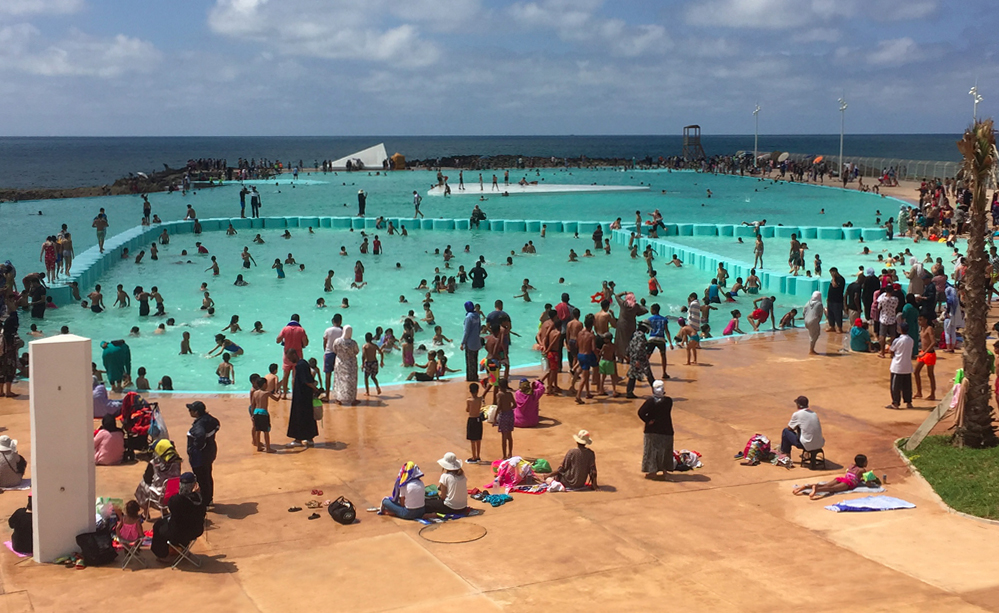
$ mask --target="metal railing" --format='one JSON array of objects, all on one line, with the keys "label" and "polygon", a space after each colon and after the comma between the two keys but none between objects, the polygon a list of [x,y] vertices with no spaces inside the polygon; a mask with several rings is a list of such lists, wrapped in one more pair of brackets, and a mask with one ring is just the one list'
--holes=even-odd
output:
[{"label": "metal railing", "polygon": [[[889,168],[894,169],[896,178],[900,180],[906,179],[915,180],[938,178],[942,179],[955,177],[962,165],[958,162],[932,161],[889,158],[843,156],[843,163],[859,167],[861,176],[868,177],[881,177],[884,171]],[[788,159],[800,162],[812,162],[818,155],[790,153]],[[833,155],[822,155],[828,168],[835,170],[839,163],[838,153]]]}]

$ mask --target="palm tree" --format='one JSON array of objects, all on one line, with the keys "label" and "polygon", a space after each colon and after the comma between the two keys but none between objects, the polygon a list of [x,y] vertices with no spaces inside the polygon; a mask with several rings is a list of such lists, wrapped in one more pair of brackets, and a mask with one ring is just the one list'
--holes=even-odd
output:
[{"label": "palm tree", "polygon": [[963,424],[959,424],[955,434],[955,443],[959,446],[967,446],[975,448],[991,447],[999,444],[990,400],[989,377],[989,359],[986,342],[987,334],[986,318],[988,314],[985,239],[987,231],[986,188],[994,166],[995,138],[992,119],[975,122],[956,143],[964,158],[962,171],[967,187],[972,191],[966,273],[963,284],[966,310],[963,353],[965,404]]}]

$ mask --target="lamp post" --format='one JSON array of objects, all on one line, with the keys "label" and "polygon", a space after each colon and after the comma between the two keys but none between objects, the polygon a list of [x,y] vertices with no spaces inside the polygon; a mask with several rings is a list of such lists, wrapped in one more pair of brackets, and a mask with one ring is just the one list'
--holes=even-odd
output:
[{"label": "lamp post", "polygon": [[754,117],[755,121],[754,144],[754,167],[758,165],[758,116],[761,109],[760,105],[757,103],[753,112]]},{"label": "lamp post", "polygon": [[972,87],[969,92],[973,99],[974,108],[973,113],[973,120],[977,122],[977,107],[979,103],[983,101],[983,97],[979,93],[977,87],[977,83]]},{"label": "lamp post", "polygon": [[843,145],[845,126],[845,111],[848,106],[844,96],[839,99],[839,109],[841,113],[841,130],[840,141],[839,164],[839,168],[840,176],[842,176],[843,168]]}]

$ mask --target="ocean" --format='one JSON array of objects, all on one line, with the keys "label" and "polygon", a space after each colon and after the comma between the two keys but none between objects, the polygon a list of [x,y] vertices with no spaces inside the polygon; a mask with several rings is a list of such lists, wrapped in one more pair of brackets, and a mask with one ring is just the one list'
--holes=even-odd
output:
[{"label": "ocean", "polygon": [[[239,157],[303,162],[309,167],[317,160],[338,158],[383,141],[390,155],[398,151],[410,159],[423,159],[461,155],[509,155],[601,158],[606,157],[637,158],[680,155],[683,139],[680,135],[622,136],[406,136],[334,137],[316,136],[256,137],[0,137],[0,188],[62,188],[108,184],[131,173],[162,170],[164,164],[177,168],[193,157],[226,158],[232,166]],[[959,154],[955,145],[958,135],[937,134],[865,135],[845,136],[844,154],[848,156],[884,157],[918,160],[959,161]],[[838,154],[839,135],[759,135],[759,151],[786,151],[809,154]],[[708,155],[727,154],[754,149],[751,135],[703,135],[702,144]]]}]

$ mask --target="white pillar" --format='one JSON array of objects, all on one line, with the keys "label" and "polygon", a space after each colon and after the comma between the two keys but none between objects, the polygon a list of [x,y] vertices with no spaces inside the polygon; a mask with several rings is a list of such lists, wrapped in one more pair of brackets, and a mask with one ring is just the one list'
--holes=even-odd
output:
[{"label": "white pillar", "polygon": [[36,562],[49,562],[78,550],[76,535],[95,530],[95,475],[93,437],[93,412],[91,362],[91,339],[72,335],[60,335],[29,343],[31,438],[31,466],[33,509],[33,557]]}]

